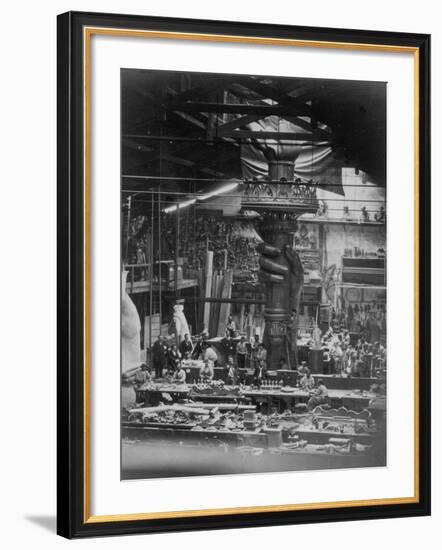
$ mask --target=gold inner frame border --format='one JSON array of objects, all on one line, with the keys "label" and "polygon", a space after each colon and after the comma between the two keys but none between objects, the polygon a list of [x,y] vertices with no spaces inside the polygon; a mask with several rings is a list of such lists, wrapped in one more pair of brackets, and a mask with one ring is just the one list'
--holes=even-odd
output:
[{"label": "gold inner frame border", "polygon": [[[83,456],[84,460],[84,499],[83,503],[84,523],[104,523],[108,522],[149,520],[273,512],[329,509],[338,508],[384,505],[410,504],[419,502],[419,312],[419,131],[420,122],[419,113],[419,51],[418,47],[342,42],[316,41],[262,37],[157,31],[84,26],[83,31],[83,58],[84,150],[83,154],[84,216],[83,238],[84,242],[84,358],[83,386],[84,394],[83,428],[84,440]],[[275,46],[355,50],[413,54],[414,72],[414,261],[414,465],[414,495],[409,497],[345,501],[258,506],[123,514],[107,515],[91,515],[90,431],[90,302],[90,168],[91,164],[90,137],[90,84],[91,80],[90,49],[92,35],[102,35],[157,39],[190,40],[208,42],[241,43]]]}]

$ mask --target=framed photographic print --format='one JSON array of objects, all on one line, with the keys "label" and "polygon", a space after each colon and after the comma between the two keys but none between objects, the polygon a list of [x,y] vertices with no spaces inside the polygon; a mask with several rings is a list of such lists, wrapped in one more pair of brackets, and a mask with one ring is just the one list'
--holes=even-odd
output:
[{"label": "framed photographic print", "polygon": [[430,39],[429,35],[71,12],[58,16],[58,533],[68,538],[122,534],[425,515],[430,514]]}]

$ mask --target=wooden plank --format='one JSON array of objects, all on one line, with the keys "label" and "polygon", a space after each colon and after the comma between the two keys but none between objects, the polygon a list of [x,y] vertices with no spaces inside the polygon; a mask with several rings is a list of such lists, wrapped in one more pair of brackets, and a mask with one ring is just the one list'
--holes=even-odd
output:
[{"label": "wooden plank", "polygon": [[160,323],[159,314],[154,314],[151,316],[145,316],[144,323],[144,347],[151,347],[160,334]]},{"label": "wooden plank", "polygon": [[[204,297],[207,298],[211,297],[212,280],[213,264],[213,251],[206,251],[205,272],[205,288]],[[203,327],[209,329],[210,314],[211,306],[207,301],[204,305]]]},{"label": "wooden plank", "polygon": [[243,302],[241,305],[239,321],[239,330],[241,333],[244,331],[244,327],[245,309],[245,305]]},{"label": "wooden plank", "polygon": [[[209,335],[209,337],[212,333],[213,327],[213,321],[214,305],[211,305],[210,309],[209,322],[207,327]],[[210,295],[212,299],[214,296],[216,281],[216,274],[213,274],[212,276],[211,293]]]},{"label": "wooden plank", "polygon": [[[219,315],[221,305],[221,301],[217,301],[217,302],[213,304],[214,310],[214,325],[212,335],[216,335],[218,331]],[[224,276],[221,272],[217,277],[216,300],[220,300],[223,286]]]},{"label": "wooden plank", "polygon": [[226,248],[223,252],[223,266],[224,270],[227,270],[228,264],[228,251]]},{"label": "wooden plank", "polygon": [[[216,303],[211,306],[211,311],[209,325],[209,336],[213,334],[214,334],[215,327],[217,323],[217,319],[215,322]],[[211,295],[212,299],[217,297],[218,288],[219,284],[219,276],[218,274],[214,274],[212,278],[212,286]]]},{"label": "wooden plank", "polygon": [[197,323],[196,332],[200,333],[204,327],[203,326],[204,306],[203,302],[199,302],[199,300],[205,300],[204,293],[205,293],[204,274],[203,269],[197,269],[198,282],[199,286],[198,287],[198,294],[193,297],[187,297],[185,301],[190,301],[190,299],[194,299],[200,303],[198,303],[197,314]]},{"label": "wooden plank", "polygon": [[[219,313],[218,304],[215,302],[211,302],[212,306],[211,323],[210,329],[209,336],[212,336],[216,334],[217,327],[218,323],[218,317]],[[213,291],[211,300],[217,300],[219,296],[219,290],[221,282],[221,276],[218,271],[214,276]]]},{"label": "wooden plank", "polygon": [[[224,336],[226,328],[228,317],[230,314],[231,305],[229,302],[221,303],[219,318],[217,336]],[[231,293],[233,277],[233,270],[227,270],[225,274],[222,291],[221,298],[224,299],[224,298],[229,299],[231,298]]]}]

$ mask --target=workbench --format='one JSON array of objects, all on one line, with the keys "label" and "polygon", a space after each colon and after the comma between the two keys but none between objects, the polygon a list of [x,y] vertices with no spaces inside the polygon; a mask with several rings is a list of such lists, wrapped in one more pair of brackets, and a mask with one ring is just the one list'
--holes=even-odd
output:
[{"label": "workbench", "polygon": [[189,399],[193,401],[203,401],[207,403],[227,403],[231,402],[236,404],[250,402],[250,399],[242,393],[235,392],[229,393],[229,386],[225,386],[227,392],[217,393],[208,393],[195,391],[192,385],[183,385],[183,388],[180,388],[175,385],[168,388],[166,386],[158,388],[148,388],[144,389],[143,387],[135,389],[136,395],[136,403],[144,402],[146,406],[155,406],[166,399],[168,401],[170,395],[171,401],[175,402],[184,399]]},{"label": "workbench", "polygon": [[[154,406],[166,399],[173,402],[185,399],[210,403],[223,402],[229,402],[240,403],[251,402],[260,406],[265,405],[268,409],[275,408],[280,412],[299,403],[306,403],[313,394],[298,388],[294,388],[290,391],[283,391],[277,386],[267,389],[247,387],[243,388],[239,394],[236,390],[229,393],[229,386],[224,386],[224,392],[196,392],[191,385],[185,385],[181,388],[177,385],[163,385],[157,388],[139,388],[135,390],[137,403],[144,402],[146,406]],[[327,404],[334,408],[345,407],[352,410],[359,411],[367,407],[371,399],[379,395],[368,391],[363,395],[347,389],[329,389]]]},{"label": "workbench", "polygon": [[[278,387],[268,389],[253,389],[249,388],[243,391],[243,395],[250,398],[252,402],[261,406],[264,404],[270,409],[275,406],[280,413],[283,409],[290,408],[298,403],[306,403],[312,395],[312,393],[299,389],[295,389],[290,392],[281,391]],[[334,408],[343,406],[349,409],[357,411],[362,410],[368,406],[370,400],[378,395],[367,391],[365,395],[355,393],[350,390],[343,390],[335,389],[333,390],[328,390],[328,395],[327,404]]]}]

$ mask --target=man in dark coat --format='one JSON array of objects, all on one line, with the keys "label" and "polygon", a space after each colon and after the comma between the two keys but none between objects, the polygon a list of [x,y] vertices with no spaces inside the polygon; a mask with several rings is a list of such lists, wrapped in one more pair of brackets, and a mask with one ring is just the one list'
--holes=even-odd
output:
[{"label": "man in dark coat", "polygon": [[231,356],[235,358],[236,356],[236,343],[232,338],[228,332],[226,336],[222,341],[222,343],[224,350],[225,354],[227,357]]},{"label": "man in dark coat", "polygon": [[185,334],[184,340],[180,343],[179,350],[181,354],[183,359],[191,358],[193,350],[193,345],[191,340],[189,334]]},{"label": "man in dark coat", "polygon": [[266,371],[266,366],[264,360],[260,359],[254,369],[253,381],[255,386],[260,387]]},{"label": "man in dark coat", "polygon": [[164,343],[163,337],[160,335],[153,345],[152,352],[153,350],[153,358],[152,356],[154,371],[155,369],[155,378],[161,378],[163,373],[163,369],[166,368],[166,347]]},{"label": "man in dark coat", "polygon": [[181,359],[181,354],[174,343],[171,347],[168,351],[168,365],[170,370],[175,371]]}]

